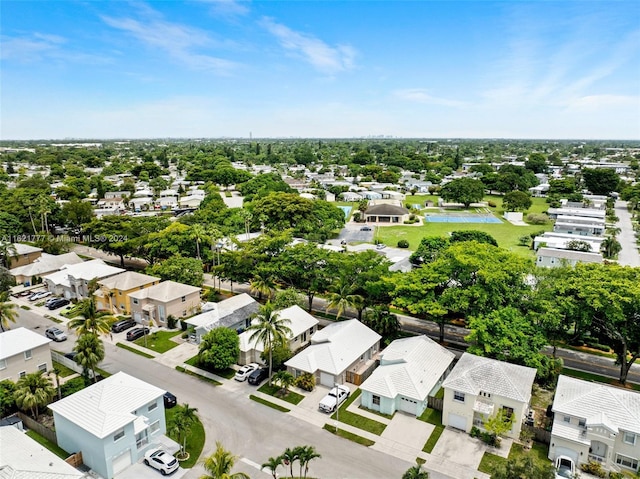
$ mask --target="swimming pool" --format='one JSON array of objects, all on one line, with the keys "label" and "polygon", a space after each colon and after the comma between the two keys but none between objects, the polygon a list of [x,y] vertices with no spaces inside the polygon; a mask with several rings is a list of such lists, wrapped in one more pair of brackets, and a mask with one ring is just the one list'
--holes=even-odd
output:
[{"label": "swimming pool", "polygon": [[352,209],[352,207],[350,206],[339,206],[339,208],[343,210],[345,215],[345,218],[349,218],[350,213]]},{"label": "swimming pool", "polygon": [[503,222],[501,220],[492,215],[458,215],[436,214],[429,214],[424,216],[427,222],[440,223],[490,223],[499,224]]}]

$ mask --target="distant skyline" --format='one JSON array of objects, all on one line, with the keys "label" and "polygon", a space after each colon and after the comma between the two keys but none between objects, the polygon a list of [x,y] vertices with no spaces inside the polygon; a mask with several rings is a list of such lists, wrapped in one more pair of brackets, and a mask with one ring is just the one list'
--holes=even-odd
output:
[{"label": "distant skyline", "polygon": [[0,140],[55,139],[277,137],[345,138],[382,136],[416,138],[640,139],[640,1],[439,1],[255,1],[211,0],[131,2],[119,1],[31,1],[3,0],[0,7]]}]

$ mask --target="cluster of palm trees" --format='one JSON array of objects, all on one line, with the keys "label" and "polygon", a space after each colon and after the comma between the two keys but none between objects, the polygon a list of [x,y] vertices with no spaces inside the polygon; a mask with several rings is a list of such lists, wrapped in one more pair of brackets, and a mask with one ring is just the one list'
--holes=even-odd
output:
[{"label": "cluster of palm trees", "polygon": [[192,428],[196,423],[198,419],[197,412],[197,408],[192,408],[187,404],[176,405],[175,411],[168,425],[168,429],[171,434],[176,437],[181,448],[178,454],[179,459],[184,459],[188,458],[186,451],[186,440],[190,433]]},{"label": "cluster of palm trees", "polygon": [[309,463],[314,459],[321,458],[321,455],[316,451],[314,447],[305,445],[292,448],[287,448],[279,457],[270,457],[261,467],[269,471],[272,475],[274,479],[277,479],[277,470],[281,465],[289,468],[290,477],[293,478],[294,476],[293,470],[295,461],[299,463],[299,478],[306,478],[309,468]]}]

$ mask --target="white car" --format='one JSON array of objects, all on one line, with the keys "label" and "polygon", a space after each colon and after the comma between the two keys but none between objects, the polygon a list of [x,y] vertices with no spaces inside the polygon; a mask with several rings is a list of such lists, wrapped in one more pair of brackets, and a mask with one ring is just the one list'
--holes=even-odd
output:
[{"label": "white car", "polygon": [[558,479],[566,479],[568,478],[573,479],[575,476],[575,465],[574,461],[570,458],[566,456],[558,456],[555,461],[556,475],[555,477]]},{"label": "white car", "polygon": [[329,413],[334,412],[340,404],[346,400],[350,396],[350,391],[348,387],[341,385],[336,385],[336,387],[332,388],[328,394],[320,401],[319,405],[319,409],[324,412]]},{"label": "white car", "polygon": [[250,363],[241,367],[237,372],[234,379],[238,381],[246,381],[249,376],[252,372],[260,368],[259,364],[254,363]]},{"label": "white car", "polygon": [[145,453],[144,460],[144,464],[152,467],[160,471],[162,475],[170,474],[179,468],[179,464],[176,458],[167,452],[161,449],[151,449]]},{"label": "white car", "polygon": [[65,332],[56,327],[50,327],[52,328],[48,328],[45,332],[45,336],[50,339],[57,342],[61,342],[67,340],[67,336],[66,336]]}]

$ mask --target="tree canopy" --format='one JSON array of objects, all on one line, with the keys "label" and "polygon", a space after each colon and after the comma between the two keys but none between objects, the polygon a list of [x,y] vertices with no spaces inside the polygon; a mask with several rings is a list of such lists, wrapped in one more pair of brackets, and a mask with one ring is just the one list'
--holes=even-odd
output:
[{"label": "tree canopy", "polygon": [[443,186],[440,192],[440,195],[444,200],[458,202],[463,204],[467,209],[470,204],[481,201],[484,196],[485,187],[483,183],[478,180],[470,178],[459,178],[451,181]]}]

